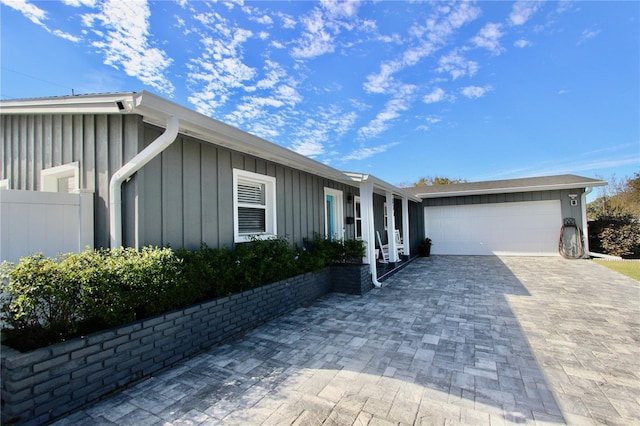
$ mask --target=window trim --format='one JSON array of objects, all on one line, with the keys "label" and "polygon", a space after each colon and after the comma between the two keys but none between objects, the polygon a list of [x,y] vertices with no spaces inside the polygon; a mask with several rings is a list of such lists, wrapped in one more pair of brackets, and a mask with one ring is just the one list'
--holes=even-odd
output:
[{"label": "window trim", "polygon": [[[324,210],[325,222],[325,237],[332,241],[335,239],[340,240],[344,239],[345,234],[344,223],[344,198],[343,191],[334,188],[324,187],[324,200],[325,206]],[[333,224],[332,224],[336,231],[334,235],[329,235],[329,223],[328,225],[329,218],[327,214],[326,201],[328,195],[335,197],[334,213]]]},{"label": "window trim", "polygon": [[40,174],[41,192],[59,192],[58,187],[58,181],[63,178],[73,178],[73,186],[75,186],[68,191],[71,193],[76,193],[80,188],[79,175],[79,163],[78,161],[70,163],[41,170]]},{"label": "window trim", "polygon": [[[249,242],[252,238],[265,239],[273,238],[277,236],[276,188],[276,178],[271,176],[251,172],[239,169],[233,169],[233,211],[234,243],[240,243]],[[254,205],[243,205],[238,202],[238,183],[243,181],[253,183],[263,184],[265,188],[265,203],[264,207],[265,213],[265,232],[261,233],[239,233],[239,222],[238,211],[239,207],[261,208]]]}]

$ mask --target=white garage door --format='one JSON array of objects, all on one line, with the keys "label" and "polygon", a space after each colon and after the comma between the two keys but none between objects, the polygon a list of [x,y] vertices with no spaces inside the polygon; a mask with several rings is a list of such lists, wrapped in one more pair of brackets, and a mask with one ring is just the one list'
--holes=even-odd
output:
[{"label": "white garage door", "polygon": [[479,255],[522,255],[557,256],[559,234],[562,224],[560,200],[545,201],[427,207],[425,209],[425,219],[427,236],[433,240],[432,254]]}]

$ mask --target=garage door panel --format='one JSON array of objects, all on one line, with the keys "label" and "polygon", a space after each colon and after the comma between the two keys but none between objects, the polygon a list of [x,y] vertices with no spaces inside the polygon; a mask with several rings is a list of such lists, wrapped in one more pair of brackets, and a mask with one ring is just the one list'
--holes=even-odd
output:
[{"label": "garage door panel", "polygon": [[445,206],[429,207],[425,208],[425,218],[427,234],[433,241],[432,254],[483,255],[557,255],[557,243],[559,230],[562,224],[560,200],[547,201]]}]

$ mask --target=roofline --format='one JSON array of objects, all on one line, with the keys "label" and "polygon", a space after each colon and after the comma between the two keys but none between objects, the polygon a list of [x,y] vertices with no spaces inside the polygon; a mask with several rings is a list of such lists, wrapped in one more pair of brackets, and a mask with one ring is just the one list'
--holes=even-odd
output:
[{"label": "roofline", "polygon": [[605,186],[609,183],[605,181],[592,181],[588,182],[583,182],[543,185],[526,186],[483,189],[475,189],[460,191],[434,192],[415,194],[422,199],[431,198],[437,198],[455,196],[480,195],[508,193],[542,191],[559,190]]},{"label": "roofline", "polygon": [[370,174],[366,174],[353,172],[344,172],[344,175],[348,176],[353,182],[359,182],[368,181],[372,182],[375,188],[383,190],[399,196],[404,197],[416,202],[421,202],[422,200],[417,196],[408,192],[401,188],[397,187]]},{"label": "roofline", "polygon": [[179,133],[231,149],[327,178],[345,183],[352,184],[351,180],[340,171],[310,158],[221,122],[146,91],[128,92],[101,94],[0,101],[0,114],[71,114],[85,113],[92,114],[139,114],[147,123],[164,128],[168,117],[175,116],[180,120]]}]

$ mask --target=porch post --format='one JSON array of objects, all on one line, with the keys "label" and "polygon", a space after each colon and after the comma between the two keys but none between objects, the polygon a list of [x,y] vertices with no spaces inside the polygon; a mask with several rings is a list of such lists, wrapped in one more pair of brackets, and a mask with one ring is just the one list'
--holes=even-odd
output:
[{"label": "porch post", "polygon": [[408,198],[403,196],[402,201],[403,229],[402,234],[404,249],[404,256],[410,256],[410,237],[409,214],[408,205],[409,207]]},{"label": "porch post", "polygon": [[395,226],[394,203],[394,198],[392,192],[386,192],[387,218],[387,237],[389,249],[389,262],[397,262],[398,260],[397,247],[394,234]]},{"label": "porch post", "polygon": [[362,262],[369,264],[373,283],[376,287],[380,287],[380,284],[377,280],[377,276],[375,252],[375,232],[373,206],[373,183],[367,180],[362,180],[360,183],[360,197],[361,209],[362,231],[362,238],[365,243],[365,255]]}]

